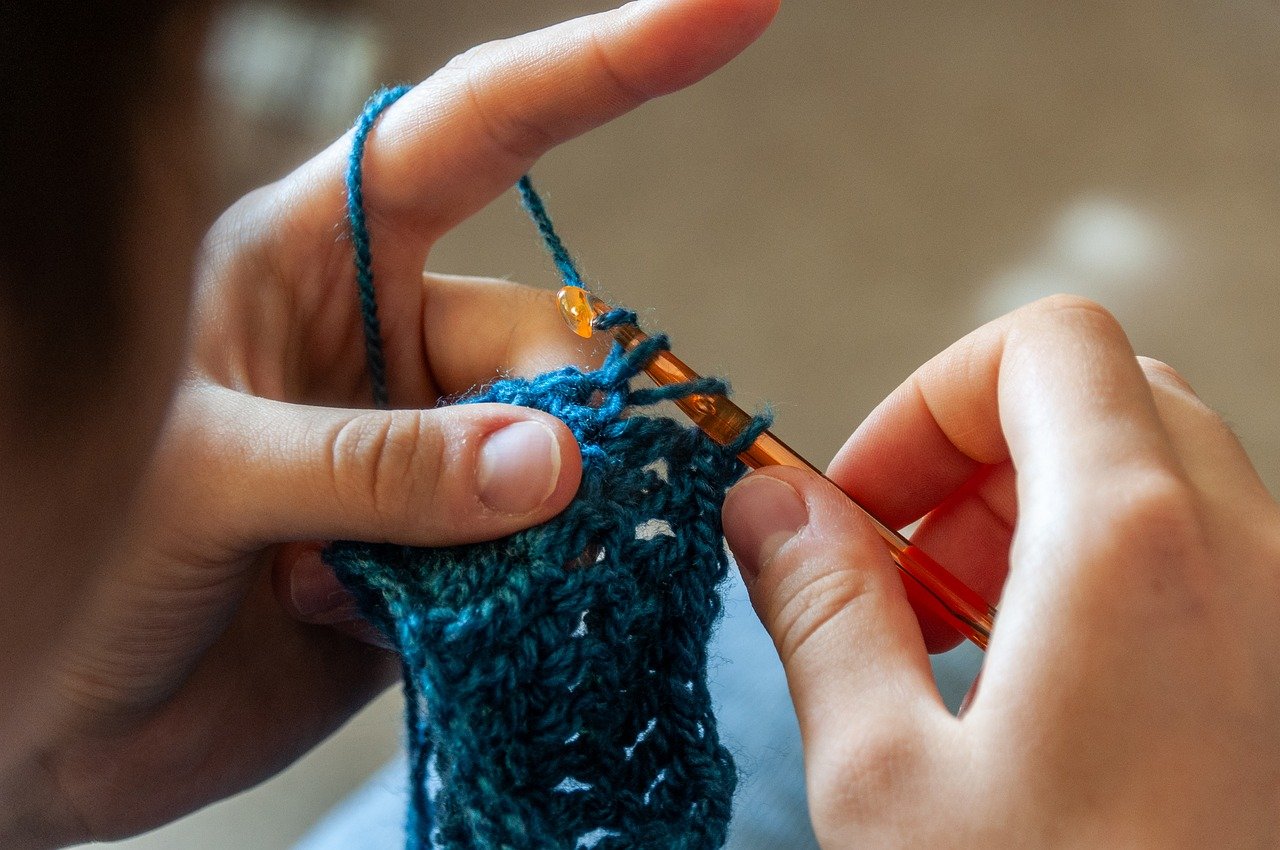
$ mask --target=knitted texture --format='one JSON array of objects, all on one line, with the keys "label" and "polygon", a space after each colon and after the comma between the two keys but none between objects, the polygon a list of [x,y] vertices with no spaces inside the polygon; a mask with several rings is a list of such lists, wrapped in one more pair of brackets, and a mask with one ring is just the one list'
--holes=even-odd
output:
[{"label": "knitted texture", "polygon": [[[411,848],[718,848],[725,840],[736,776],[732,759],[718,737],[706,681],[707,643],[722,606],[717,590],[728,569],[719,520],[725,489],[745,471],[734,455],[766,425],[762,419],[733,446],[719,447],[698,431],[667,418],[635,414],[635,409],[692,392],[725,391],[722,382],[633,390],[630,382],[667,339],[658,335],[628,353],[616,346],[601,369],[587,373],[569,366],[531,379],[506,379],[456,403],[499,402],[543,409],[565,422],[581,444],[583,469],[579,492],[563,513],[541,525],[492,542],[439,548],[346,542],[331,544],[324,556],[365,612],[402,654],[411,776],[408,843]],[[564,279],[580,285],[580,277],[526,177],[518,187]],[[380,92],[361,118],[360,146],[388,97]],[[356,240],[357,268],[371,268],[367,232]],[[355,171],[351,221],[364,222]],[[366,322],[369,349],[381,352],[375,323]],[[634,321],[634,315],[614,310],[608,321]],[[357,273],[363,291],[372,274]]]}]

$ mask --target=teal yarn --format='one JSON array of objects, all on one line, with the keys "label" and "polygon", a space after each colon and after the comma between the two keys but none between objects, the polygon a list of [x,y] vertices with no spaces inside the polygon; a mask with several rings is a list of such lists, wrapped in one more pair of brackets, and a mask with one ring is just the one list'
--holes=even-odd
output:
[{"label": "teal yarn", "polygon": [[716,588],[728,573],[718,516],[725,490],[743,471],[733,455],[671,419],[625,415],[637,399],[627,386],[646,352],[614,353],[599,372],[567,368],[527,380],[504,380],[464,402],[501,402],[541,408],[566,421],[583,447],[583,479],[577,497],[563,513],[541,526],[489,543],[433,549],[342,542],[329,548],[326,559],[402,655],[408,705],[411,804],[408,846],[460,848],[718,848],[724,843],[736,779],[732,758],[719,740],[706,685],[706,646],[722,605]]},{"label": "teal yarn", "polygon": [[369,99],[355,125],[346,175],[348,225],[353,248],[358,293],[363,324],[367,363],[375,407],[386,409],[388,402],[385,373],[385,358],[383,352],[374,285],[371,244],[365,215],[363,193],[363,159],[368,137],[377,119],[385,109],[411,90],[412,86],[403,85],[382,89]]},{"label": "teal yarn", "polygon": [[518,180],[517,187],[522,205],[534,223],[565,285],[584,286],[574,261],[554,228],[553,224],[542,200],[534,188],[527,173]]},{"label": "teal yarn", "polygon": [[[616,345],[600,369],[586,372],[569,366],[528,379],[504,379],[456,403],[500,402],[545,410],[563,420],[580,442],[584,467],[578,495],[561,514],[539,526],[497,540],[464,546],[422,548],[383,543],[336,542],[324,558],[402,655],[411,793],[406,835],[409,848],[673,848],[709,850],[725,843],[736,776],[733,760],[719,738],[706,683],[707,644],[722,607],[717,589],[729,570],[719,519],[725,491],[745,470],[735,455],[768,424],[762,417],[733,445],[720,447],[694,428],[639,410],[693,392],[728,391],[715,378],[675,387],[631,389],[631,381],[667,340],[657,335],[627,353]],[[581,284],[576,268],[526,176],[519,191],[564,280]],[[352,241],[368,247],[353,144]],[[392,97],[380,92],[360,118],[359,144]],[[376,324],[366,316],[367,348],[381,351]],[[635,320],[627,311],[613,311],[602,324]],[[372,268],[368,253],[356,263]]]}]

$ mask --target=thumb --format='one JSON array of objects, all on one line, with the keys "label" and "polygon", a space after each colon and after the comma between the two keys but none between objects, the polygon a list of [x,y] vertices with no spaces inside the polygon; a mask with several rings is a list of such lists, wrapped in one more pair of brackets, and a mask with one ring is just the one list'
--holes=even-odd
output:
[{"label": "thumb", "polygon": [[808,470],[775,467],[751,474],[729,491],[722,511],[726,537],[748,587],[754,608],[772,637],[785,669],[808,753],[848,737],[848,726],[898,728],[932,710],[945,711],[935,686],[920,629],[885,545],[853,503],[830,482]]},{"label": "thumb", "polygon": [[279,541],[349,539],[428,546],[454,545],[496,538],[547,520],[564,508],[575,494],[581,475],[581,457],[574,436],[560,420],[541,411],[501,404],[457,405],[438,409],[374,411],[312,407],[262,399],[210,385],[203,405],[206,462],[217,467],[217,493],[210,495],[220,503],[237,505],[229,532],[239,539],[230,542],[250,550]]}]

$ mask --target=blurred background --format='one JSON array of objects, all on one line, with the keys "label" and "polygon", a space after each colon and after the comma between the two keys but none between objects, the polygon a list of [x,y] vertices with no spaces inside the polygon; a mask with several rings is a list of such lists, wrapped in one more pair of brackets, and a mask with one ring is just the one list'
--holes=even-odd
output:
[{"label": "blurred background", "polygon": [[[1274,493],[1280,482],[1280,429],[1271,416],[1280,393],[1280,287],[1280,10],[1272,0],[1066,2],[971,0],[961,4],[910,0],[791,0],[759,43],[716,76],[552,152],[533,172],[564,235],[592,284],[671,334],[681,355],[706,373],[728,376],[746,405],[773,404],[780,434],[821,466],[863,417],[916,366],[979,324],[1030,300],[1062,290],[1087,295],[1107,305],[1127,326],[1138,351],[1174,364],[1234,426]],[[280,176],[345,130],[366,96],[381,83],[417,81],[469,46],[603,8],[599,0],[487,0],[483,3],[375,0],[358,6],[256,2],[225,7],[214,27],[206,60],[215,179],[225,202]],[[296,766],[269,783],[150,835],[114,847],[284,848],[392,755],[399,740],[399,696],[392,692]],[[429,263],[434,270],[502,276],[552,288],[552,270],[512,193],[440,242]],[[957,682],[972,674],[972,653],[946,661]]]}]

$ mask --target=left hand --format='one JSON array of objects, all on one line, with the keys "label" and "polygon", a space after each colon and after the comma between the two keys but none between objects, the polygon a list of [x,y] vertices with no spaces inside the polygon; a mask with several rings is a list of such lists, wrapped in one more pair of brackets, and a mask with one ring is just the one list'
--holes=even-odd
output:
[{"label": "left hand", "polygon": [[[343,238],[347,136],[285,179],[248,195],[223,216],[208,235],[199,265],[188,369],[115,556],[102,570],[87,606],[73,612],[41,695],[52,731],[35,752],[0,752],[0,789],[21,789],[40,813],[36,837],[9,832],[17,846],[111,838],[143,830],[252,785],[275,773],[330,733],[396,677],[394,656],[332,629],[299,621],[345,622],[346,632],[364,632],[312,545],[276,551],[281,542],[350,538],[435,546],[494,538],[550,518],[572,499],[579,477],[577,448],[564,424],[538,412],[493,404],[433,410],[438,400],[508,372],[529,373],[591,357],[564,330],[549,294],[498,281],[421,274],[434,240],[505,190],[547,149],[657,96],[691,84],[732,58],[765,29],[777,0],[647,0],[513,39],[483,45],[454,60],[386,111],[372,133],[365,159],[365,187],[393,412],[365,410],[370,397],[349,241]],[[478,444],[505,425],[532,419],[554,434],[554,465],[512,461],[506,494],[491,500],[477,481]],[[537,479],[537,487],[509,486],[522,471]],[[275,559],[280,598],[273,592],[269,566]]]}]

